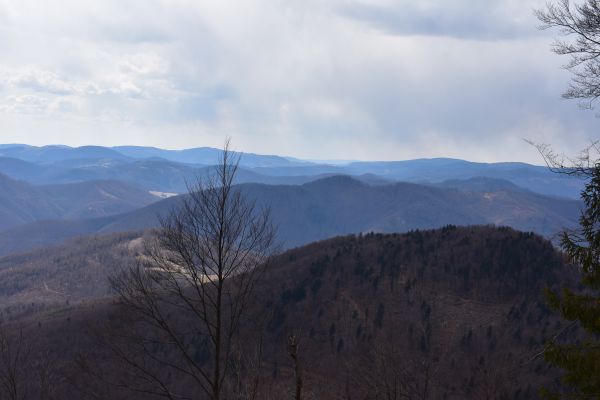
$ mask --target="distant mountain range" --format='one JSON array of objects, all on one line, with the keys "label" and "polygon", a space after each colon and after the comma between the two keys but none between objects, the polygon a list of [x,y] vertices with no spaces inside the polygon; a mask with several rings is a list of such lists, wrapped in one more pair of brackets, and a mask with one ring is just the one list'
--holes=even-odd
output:
[{"label": "distant mountain range", "polygon": [[[368,184],[347,176],[332,176],[301,185],[283,185],[243,184],[238,187],[259,206],[270,207],[274,222],[278,227],[278,237],[284,247],[288,248],[343,234],[374,231],[379,232],[404,232],[416,229],[435,228],[449,224],[462,225],[483,224],[506,225],[524,231],[533,231],[549,237],[561,230],[576,225],[579,207],[579,201],[545,196],[520,188],[508,182],[489,178],[447,182],[438,186],[409,183]],[[4,232],[0,232],[0,255],[58,243],[76,236],[146,229],[158,226],[158,216],[164,215],[179,204],[182,198],[178,195],[126,213],[100,218],[68,220],[45,220],[19,226]]]},{"label": "distant mountain range", "polygon": [[[161,159],[178,163],[202,165],[213,165],[219,162],[222,151],[218,149],[207,147],[179,150],[167,150],[151,147],[129,146],[108,147],[94,146],[71,147],[60,145],[54,145],[38,147],[21,144],[7,145],[0,145],[0,156],[15,158],[35,163],[49,163],[71,159],[105,159],[124,160],[147,159]],[[290,159],[273,155],[259,155],[251,153],[239,153],[243,155],[240,165],[247,167],[282,167],[309,164],[303,161]]]},{"label": "distant mountain range", "polygon": [[[150,147],[126,146],[114,147],[86,146],[74,148],[60,145],[39,147],[15,144],[0,146],[0,173],[35,184],[49,184],[83,182],[93,180],[118,180],[153,191],[186,193],[186,183],[206,173],[208,167],[218,162],[222,150],[205,147],[182,150],[167,150]],[[371,183],[397,181],[421,183],[438,183],[449,180],[462,180],[480,177],[503,179],[538,193],[561,197],[578,198],[583,182],[577,178],[550,172],[546,167],[520,163],[478,163],[454,159],[443,158],[380,162],[350,162],[343,164],[332,164],[313,162],[271,155],[261,155],[250,153],[239,153],[241,157],[238,183],[293,184],[303,184],[329,175],[348,175],[368,179]]]}]

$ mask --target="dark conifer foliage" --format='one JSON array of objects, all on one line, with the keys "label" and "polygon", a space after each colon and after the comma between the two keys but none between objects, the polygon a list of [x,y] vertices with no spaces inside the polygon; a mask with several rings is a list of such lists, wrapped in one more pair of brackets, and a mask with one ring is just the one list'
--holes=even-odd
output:
[{"label": "dark conifer foliage", "polygon": [[[587,334],[583,340],[575,342],[565,341],[560,337],[549,344],[545,352],[545,358],[551,363],[564,369],[565,373],[563,380],[567,387],[560,395],[581,398],[596,398],[600,395],[600,250],[600,163],[591,171],[591,177],[582,194],[585,206],[580,218],[580,230],[573,232],[563,232],[561,243],[562,247],[569,258],[581,271],[585,290],[576,292],[567,288],[560,293],[548,291],[549,304],[565,318],[582,327]],[[560,398],[558,393],[547,395],[552,398]]]}]

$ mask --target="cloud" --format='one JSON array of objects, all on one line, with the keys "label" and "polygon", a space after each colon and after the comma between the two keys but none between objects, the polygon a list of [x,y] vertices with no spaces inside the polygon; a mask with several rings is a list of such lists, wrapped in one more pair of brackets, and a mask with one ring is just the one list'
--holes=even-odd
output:
[{"label": "cloud", "polygon": [[0,1],[0,51],[3,55],[0,83],[0,138],[6,142],[86,144],[138,144],[177,148],[208,145],[219,146],[227,134],[241,150],[316,158],[391,159],[442,156],[484,160],[519,159],[539,162],[537,153],[522,142],[522,137],[552,143],[568,152],[584,146],[594,132],[598,120],[558,97],[570,78],[559,66],[565,61],[549,52],[550,37],[537,31],[532,9],[543,5],[543,0],[501,0],[395,1],[309,0],[297,2],[278,0],[240,0],[227,4],[214,0],[60,1]]},{"label": "cloud", "polygon": [[46,111],[48,107],[48,103],[47,99],[39,96],[31,95],[23,95],[19,96],[9,96],[6,100],[4,104],[0,105],[0,111],[4,112],[13,113],[34,114],[38,114]]},{"label": "cloud", "polygon": [[6,83],[16,88],[27,89],[38,92],[42,92],[60,95],[72,94],[75,88],[65,81],[61,79],[55,74],[51,72],[32,69],[27,69],[29,70],[17,72],[9,76]]}]

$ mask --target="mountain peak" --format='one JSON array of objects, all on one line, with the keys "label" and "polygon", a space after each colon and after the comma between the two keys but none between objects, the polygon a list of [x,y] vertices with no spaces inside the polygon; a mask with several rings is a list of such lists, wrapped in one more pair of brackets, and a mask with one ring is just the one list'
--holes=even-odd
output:
[{"label": "mountain peak", "polygon": [[304,184],[304,186],[309,187],[346,187],[350,188],[355,187],[364,187],[369,186],[354,177],[347,175],[343,175],[334,175],[325,177],[308,183]]}]

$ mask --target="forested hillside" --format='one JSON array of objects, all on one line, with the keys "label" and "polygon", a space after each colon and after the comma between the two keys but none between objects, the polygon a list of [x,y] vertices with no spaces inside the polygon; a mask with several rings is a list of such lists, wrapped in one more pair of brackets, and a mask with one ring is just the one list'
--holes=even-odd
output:
[{"label": "forested hillside", "polygon": [[10,320],[44,310],[101,298],[114,295],[107,280],[109,276],[132,266],[137,261],[136,257],[143,253],[143,238],[150,236],[134,232],[100,236],[84,237],[69,241],[60,246],[0,258],[0,317]]},{"label": "forested hillside", "polygon": [[[575,283],[576,275],[550,243],[538,236],[505,228],[448,226],[435,231],[415,231],[405,234],[373,234],[341,237],[308,245],[282,254],[267,266],[256,288],[258,296],[251,304],[241,329],[240,353],[258,369],[245,372],[244,379],[250,379],[259,370],[261,399],[284,399],[293,389],[293,364],[288,353],[288,337],[293,334],[299,341],[299,355],[306,399],[371,399],[390,398],[392,387],[398,398],[437,398],[460,399],[500,398],[535,399],[540,385],[551,385],[557,374],[540,360],[539,353],[547,339],[562,331],[566,325],[549,312],[542,297],[542,288]],[[59,384],[55,392],[85,397],[85,393],[116,398],[143,398],[112,384],[133,373],[106,347],[94,345],[98,333],[116,331],[121,341],[136,326],[135,317],[124,314],[117,302],[89,302],[78,307],[71,305],[60,312],[42,313],[14,326],[24,326],[51,354],[60,373],[67,374],[82,392],[65,383]],[[174,367],[149,363],[147,368],[153,368],[184,395],[189,388]],[[102,242],[112,248],[121,248],[133,238],[124,236]],[[176,350],[165,342],[154,349],[164,355]],[[57,264],[55,275],[76,277]],[[177,315],[183,327],[189,315],[180,311]],[[86,360],[86,368],[72,362],[82,357]],[[202,355],[202,342],[191,342],[198,350]],[[98,269],[98,276],[115,268]],[[93,247],[87,247],[91,259],[95,258]],[[104,253],[107,249],[101,244],[96,251]]]}]

